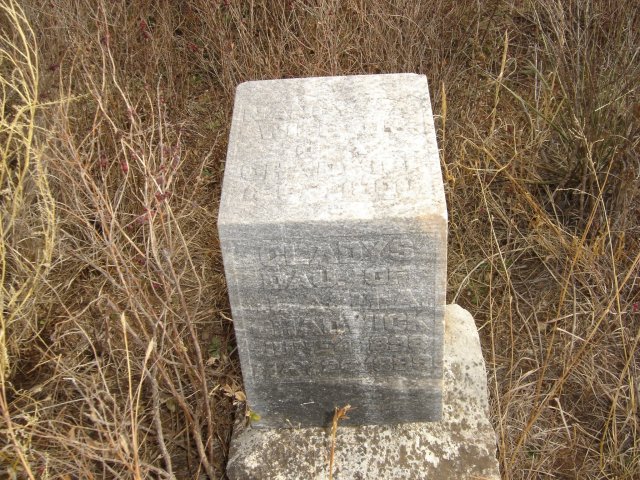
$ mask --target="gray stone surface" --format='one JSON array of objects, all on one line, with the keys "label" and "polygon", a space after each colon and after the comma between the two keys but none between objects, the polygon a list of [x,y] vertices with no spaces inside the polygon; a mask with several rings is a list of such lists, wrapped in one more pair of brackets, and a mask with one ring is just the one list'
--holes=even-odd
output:
[{"label": "gray stone surface", "polygon": [[[447,305],[445,312],[444,399],[443,419],[439,422],[349,427],[338,427],[334,471],[335,480],[382,479],[450,479],[454,480],[475,479],[496,480],[500,478],[496,452],[496,435],[488,419],[487,381],[484,362],[474,320],[467,311],[456,305]],[[328,460],[330,441],[328,429],[316,428],[288,429],[259,429],[237,425],[233,435],[227,472],[231,480],[267,479],[273,480],[328,479]]]},{"label": "gray stone surface", "polygon": [[426,77],[412,74],[400,74],[246,82],[237,88],[218,225],[246,393],[250,407],[261,416],[260,426],[319,426],[328,424],[335,406],[350,404],[354,407],[347,424],[379,424],[436,420],[441,417],[443,312],[445,296],[447,214]]}]

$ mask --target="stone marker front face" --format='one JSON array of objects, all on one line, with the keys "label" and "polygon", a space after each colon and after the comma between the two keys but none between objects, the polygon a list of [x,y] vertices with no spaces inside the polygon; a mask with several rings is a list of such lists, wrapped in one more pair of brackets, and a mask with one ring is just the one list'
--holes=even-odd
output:
[{"label": "stone marker front face", "polygon": [[352,406],[345,424],[386,424],[440,420],[442,408],[443,323],[445,298],[447,214],[426,77],[412,74],[397,74],[246,82],[237,88],[224,180],[218,226],[248,406],[262,417],[257,427],[323,426],[330,423],[335,407]]}]

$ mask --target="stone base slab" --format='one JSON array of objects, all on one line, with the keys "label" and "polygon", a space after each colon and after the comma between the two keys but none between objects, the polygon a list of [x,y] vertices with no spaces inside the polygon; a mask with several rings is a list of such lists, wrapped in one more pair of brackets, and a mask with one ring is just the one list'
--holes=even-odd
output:
[{"label": "stone base slab", "polygon": [[[457,305],[447,305],[445,312],[443,419],[437,422],[379,426],[338,427],[334,465],[334,480],[403,479],[500,479],[496,456],[496,436],[488,417],[488,397],[485,365],[474,320],[468,312]],[[227,473],[231,480],[266,479],[274,480],[329,479],[330,430],[321,428],[277,429],[258,429],[236,424],[231,444]]]}]

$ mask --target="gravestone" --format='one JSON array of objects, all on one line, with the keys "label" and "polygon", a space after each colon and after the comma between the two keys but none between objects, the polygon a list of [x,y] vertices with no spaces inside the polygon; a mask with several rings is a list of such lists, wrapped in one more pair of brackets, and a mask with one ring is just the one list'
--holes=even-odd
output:
[{"label": "gravestone", "polygon": [[330,424],[335,407],[352,405],[346,425],[379,425],[441,420],[442,413],[443,344],[446,267],[447,212],[426,77],[413,74],[313,78],[247,82],[237,87],[218,224],[220,240],[248,406],[261,417],[255,427],[321,426]]}]

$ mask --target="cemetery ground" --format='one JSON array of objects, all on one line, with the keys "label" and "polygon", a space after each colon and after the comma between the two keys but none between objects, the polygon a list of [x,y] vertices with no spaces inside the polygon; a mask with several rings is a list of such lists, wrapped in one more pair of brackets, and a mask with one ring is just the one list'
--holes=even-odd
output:
[{"label": "cemetery ground", "polygon": [[234,412],[247,412],[215,226],[235,85],[249,79],[402,72],[426,73],[430,83],[449,213],[448,303],[460,303],[476,318],[488,370],[492,417],[503,478],[640,478],[640,439],[638,422],[640,313],[640,91],[640,12],[633,0],[451,2],[447,1],[168,1],[0,0],[1,115],[0,224],[0,476],[7,478],[223,478]]}]

